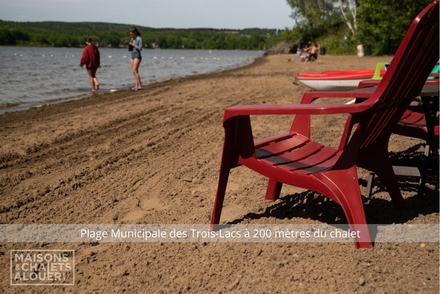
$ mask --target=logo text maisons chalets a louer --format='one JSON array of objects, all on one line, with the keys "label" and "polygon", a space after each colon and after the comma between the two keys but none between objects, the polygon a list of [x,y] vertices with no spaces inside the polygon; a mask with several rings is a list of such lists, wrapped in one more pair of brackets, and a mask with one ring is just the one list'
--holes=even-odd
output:
[{"label": "logo text maisons chalets a louer", "polygon": [[69,285],[74,285],[74,271],[75,259],[73,250],[11,250],[10,255],[10,281],[11,285],[60,285],[64,286]]}]

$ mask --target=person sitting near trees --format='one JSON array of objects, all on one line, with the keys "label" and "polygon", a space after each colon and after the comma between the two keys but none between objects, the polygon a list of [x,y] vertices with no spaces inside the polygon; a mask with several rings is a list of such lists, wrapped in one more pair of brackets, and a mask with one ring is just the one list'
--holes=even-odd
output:
[{"label": "person sitting near trees", "polygon": [[315,42],[314,41],[304,61],[306,63],[308,61],[313,61],[317,59],[319,50],[320,50],[320,46]]},{"label": "person sitting near trees", "polygon": [[303,52],[303,48],[301,48],[301,44],[299,44],[297,48],[296,54],[298,57],[302,57],[301,56]]},{"label": "person sitting near trees", "polygon": [[308,41],[306,45],[303,47],[302,52],[302,53],[299,57],[301,58],[301,62],[304,62],[309,55],[309,53],[311,49],[312,45],[311,41]]}]

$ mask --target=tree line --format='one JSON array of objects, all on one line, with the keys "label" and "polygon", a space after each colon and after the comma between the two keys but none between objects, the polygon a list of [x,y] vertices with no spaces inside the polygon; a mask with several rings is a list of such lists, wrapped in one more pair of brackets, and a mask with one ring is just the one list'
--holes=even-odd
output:
[{"label": "tree line", "polygon": [[[99,46],[116,48],[125,46],[125,40],[130,39],[129,32],[130,26],[121,24],[84,22],[80,23],[54,22],[13,22],[0,20],[0,45],[43,46],[68,47],[82,47],[86,37],[91,37]],[[197,28],[193,29],[173,29],[165,28],[161,29],[137,26],[141,33],[144,45],[148,48],[175,49],[193,49],[264,50],[280,42],[283,38],[278,30],[253,28],[240,30],[226,30]]]},{"label": "tree line", "polygon": [[[411,22],[424,7],[429,4],[432,0],[323,0],[285,0],[291,8],[292,28],[285,28],[284,30],[251,28],[242,30],[227,30],[199,28],[191,29],[154,28],[138,26],[142,34],[143,42],[150,48],[175,49],[217,49],[266,50],[283,41],[288,41],[295,44],[317,41],[329,54],[356,54],[356,44],[370,45],[373,54],[394,54]],[[0,45],[75,47],[83,46],[85,37],[90,36],[101,46],[112,47],[124,46],[124,41],[129,38],[129,25],[106,23],[85,22],[81,23],[51,22],[13,22],[0,20]]]},{"label": "tree line", "polygon": [[356,44],[369,44],[375,54],[394,54],[412,21],[420,11],[428,5],[433,0],[383,0],[379,1],[375,0],[286,0],[288,5],[292,8],[291,18],[295,21],[292,29],[288,29],[284,32],[286,39],[304,41],[315,40],[335,54],[354,50]]}]

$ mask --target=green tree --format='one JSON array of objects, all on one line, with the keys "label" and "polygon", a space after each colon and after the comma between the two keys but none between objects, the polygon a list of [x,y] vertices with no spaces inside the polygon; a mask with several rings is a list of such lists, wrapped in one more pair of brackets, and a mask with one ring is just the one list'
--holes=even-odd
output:
[{"label": "green tree", "polygon": [[340,10],[343,18],[353,36],[354,34],[355,36],[357,29],[357,8],[359,5],[359,1],[357,0],[340,0],[338,1]]},{"label": "green tree", "polygon": [[362,0],[362,4],[359,8],[359,21],[358,38],[359,42],[372,45],[375,52],[379,54],[393,54],[403,38],[411,22],[422,9],[433,0],[422,0],[418,1],[408,0],[384,0],[380,1],[372,0]]},{"label": "green tree", "polygon": [[[106,46],[117,47],[124,46],[125,42],[129,37],[128,33],[130,26],[126,25],[106,23],[77,23],[55,22],[9,22],[0,20],[0,45],[22,45],[68,47],[84,46],[84,39],[89,36],[97,43],[101,46]],[[238,30],[222,30],[202,28],[200,29],[159,29],[137,26],[141,32],[144,44],[151,48],[153,43],[157,44],[161,49],[237,49],[250,50],[268,48],[276,42],[280,40],[275,29],[258,29],[258,28]]]},{"label": "green tree", "polygon": [[266,40],[265,40],[264,36],[260,35],[258,32],[254,31],[251,35],[249,41],[249,47],[254,50],[259,49],[263,49],[264,45]]},{"label": "green tree", "polygon": [[331,26],[336,22],[340,22],[340,16],[338,11],[338,7],[335,5],[335,1],[331,0],[287,0],[287,4],[291,5],[292,11],[291,18],[293,18],[297,26],[310,31],[326,31],[327,26]]},{"label": "green tree", "polygon": [[20,42],[25,42],[30,40],[31,39],[29,34],[25,33],[20,30],[14,29],[0,29],[0,45],[15,45]]},{"label": "green tree", "polygon": [[31,39],[32,42],[38,44],[39,44],[46,46],[51,44],[44,34],[34,34]]},{"label": "green tree", "polygon": [[182,43],[178,35],[173,34],[169,34],[167,37],[166,41],[167,47],[165,48],[181,48],[182,44]]},{"label": "green tree", "polygon": [[166,41],[167,39],[165,34],[156,34],[155,41],[158,47],[159,45],[159,48],[166,49],[167,47],[167,43]]}]

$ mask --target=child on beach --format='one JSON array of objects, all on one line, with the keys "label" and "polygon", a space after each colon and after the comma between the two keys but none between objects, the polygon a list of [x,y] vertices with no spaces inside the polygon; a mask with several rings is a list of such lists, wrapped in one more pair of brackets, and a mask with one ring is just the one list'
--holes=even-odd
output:
[{"label": "child on beach", "polygon": [[99,90],[99,83],[96,74],[97,70],[100,66],[100,54],[98,49],[92,42],[92,38],[88,37],[86,39],[86,46],[84,49],[80,62],[80,67],[86,65],[87,71],[92,89],[93,93]]},{"label": "child on beach", "polygon": [[313,42],[311,47],[308,47],[307,49],[308,53],[304,58],[304,63],[306,63],[309,61],[315,61],[318,57],[318,53],[320,49],[320,46],[315,42]]}]

